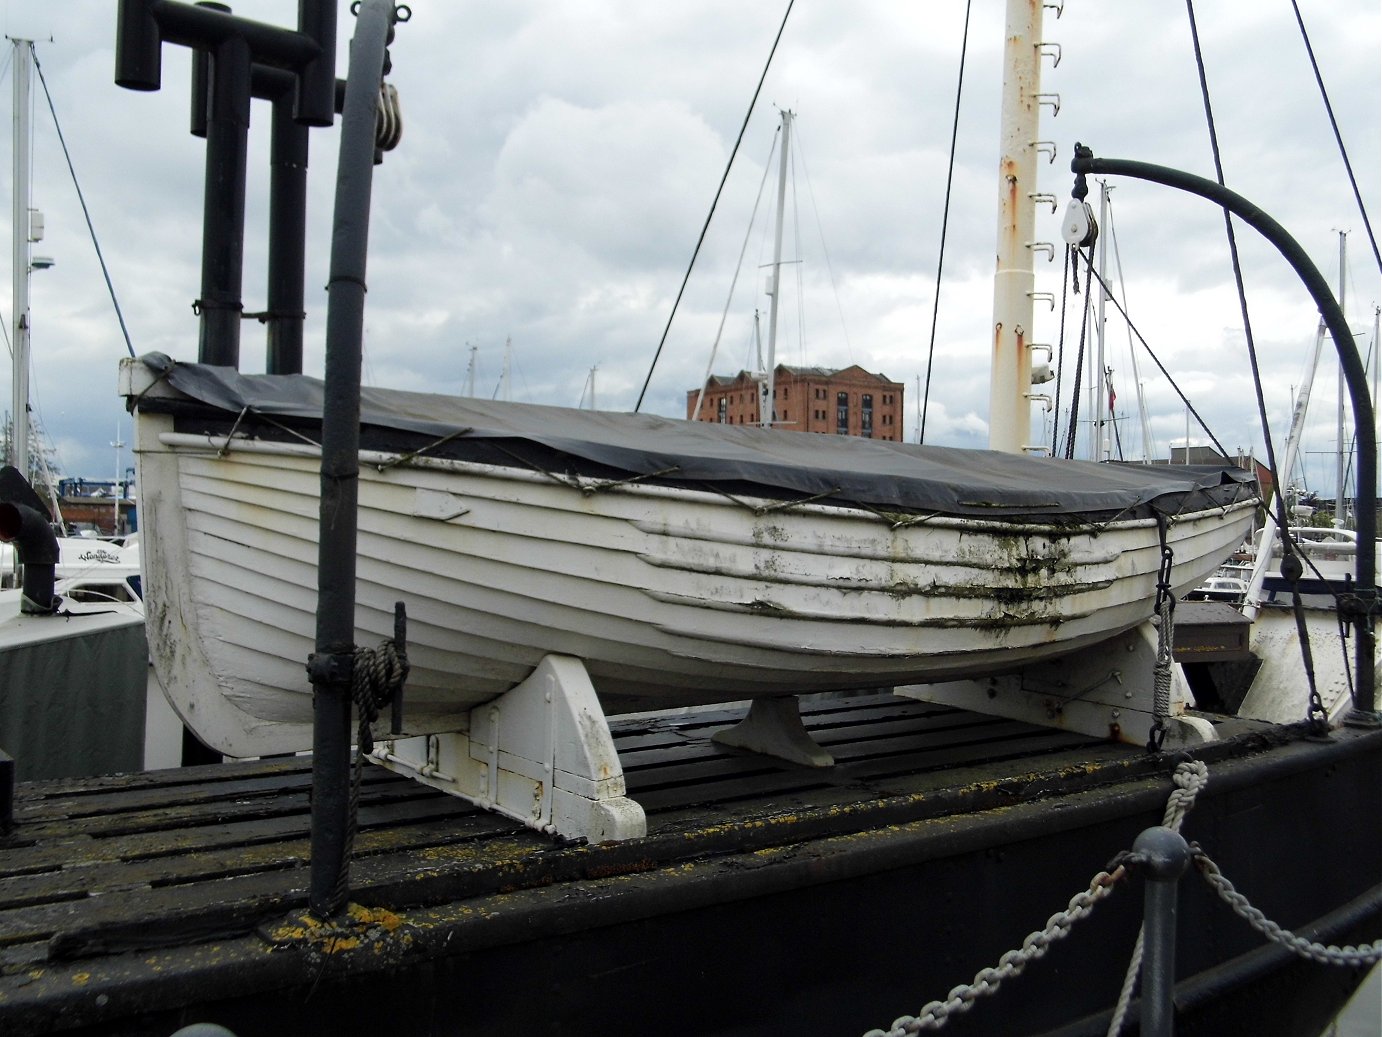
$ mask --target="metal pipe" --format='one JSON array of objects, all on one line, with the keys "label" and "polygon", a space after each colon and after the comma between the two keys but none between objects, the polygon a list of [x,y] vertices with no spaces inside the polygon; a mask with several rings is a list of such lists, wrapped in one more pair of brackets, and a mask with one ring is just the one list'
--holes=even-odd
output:
[{"label": "metal pipe", "polygon": [[1350,620],[1355,630],[1356,686],[1355,708],[1348,714],[1351,722],[1373,726],[1382,721],[1376,712],[1373,612],[1376,606],[1376,564],[1372,545],[1376,542],[1377,452],[1375,417],[1367,383],[1367,376],[1343,312],[1322,275],[1299,244],[1276,221],[1250,201],[1214,181],[1179,170],[1138,161],[1077,156],[1070,165],[1076,175],[1121,175],[1158,183],[1204,197],[1230,211],[1269,240],[1293,268],[1313,298],[1333,338],[1347,385],[1358,434],[1357,536],[1364,549],[1359,552],[1356,597]]},{"label": "metal pipe", "polygon": [[293,120],[293,90],[286,90],[273,101],[270,158],[269,242],[266,307],[267,355],[266,372],[273,374],[298,374],[302,372],[303,354],[306,207],[307,203],[308,128]]},{"label": "metal pipe", "polygon": [[359,7],[351,55],[341,133],[328,290],[322,455],[316,651],[309,665],[314,687],[313,784],[309,904],[314,915],[325,919],[345,906],[349,862],[345,855],[349,809],[351,678],[353,663],[358,491],[359,401],[368,230],[378,96],[393,13],[392,0],[365,0]]},{"label": "metal pipe", "polygon": [[250,97],[251,48],[243,37],[232,36],[218,43],[211,55],[210,94],[207,107],[202,272],[200,307],[199,360],[203,363],[238,368],[244,245],[244,226]]},{"label": "metal pipe", "polygon": [[31,145],[29,120],[32,49],[31,41],[17,38],[13,43],[13,105],[12,288],[13,354],[11,437],[9,462],[27,479],[30,473],[29,374],[29,280],[31,272],[30,223],[30,151]]},{"label": "metal pipe", "polygon": [[23,576],[20,609],[23,614],[42,615],[53,613],[55,605],[55,566],[59,559],[59,546],[47,515],[28,505],[0,500],[0,541],[15,544],[17,557],[23,567]]}]

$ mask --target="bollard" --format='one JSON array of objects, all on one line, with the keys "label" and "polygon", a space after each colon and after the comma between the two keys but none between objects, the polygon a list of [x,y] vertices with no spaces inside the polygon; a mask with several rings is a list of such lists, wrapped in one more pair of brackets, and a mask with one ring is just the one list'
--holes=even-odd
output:
[{"label": "bollard", "polygon": [[1141,1037],[1171,1037],[1174,1033],[1174,1008],[1173,1004],[1178,881],[1190,863],[1191,853],[1186,840],[1174,829],[1158,826],[1143,831],[1133,843],[1133,853],[1141,857],[1146,881],[1144,905],[1144,952],[1141,977]]}]

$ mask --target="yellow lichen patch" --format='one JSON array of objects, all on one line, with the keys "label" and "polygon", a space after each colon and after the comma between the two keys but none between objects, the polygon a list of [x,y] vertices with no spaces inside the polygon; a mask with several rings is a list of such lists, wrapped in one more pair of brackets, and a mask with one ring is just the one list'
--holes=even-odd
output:
[{"label": "yellow lichen patch", "polygon": [[380,927],[386,932],[392,933],[404,924],[404,918],[400,915],[387,909],[378,907],[373,908],[351,903],[347,910],[349,916],[354,922],[364,925],[371,925]]},{"label": "yellow lichen patch", "polygon": [[77,972],[71,975],[71,982],[77,986],[85,986],[91,980],[91,974],[88,972]]}]

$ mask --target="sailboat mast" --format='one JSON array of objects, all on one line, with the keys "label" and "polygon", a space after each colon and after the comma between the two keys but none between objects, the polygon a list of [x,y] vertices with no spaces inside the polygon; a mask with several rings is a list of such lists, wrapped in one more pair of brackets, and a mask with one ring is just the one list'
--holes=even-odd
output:
[{"label": "sailboat mast", "polygon": [[12,260],[13,363],[10,462],[27,480],[29,476],[29,345],[30,209],[30,88],[32,73],[32,45],[30,40],[14,39]]},{"label": "sailboat mast", "polygon": [[[1110,433],[1108,426],[1113,417],[1109,403],[1106,350],[1107,256],[1107,243],[1109,235],[1105,233],[1099,235],[1099,289],[1096,314],[1097,370],[1091,384],[1095,392],[1093,412],[1095,416],[1091,459],[1098,461],[1107,461],[1111,455]],[[1106,181],[1101,181],[1099,227],[1108,228],[1108,214],[1109,188]]]},{"label": "sailboat mast", "polygon": [[1007,0],[999,180],[999,220],[994,294],[989,447],[1016,454],[1027,449],[1030,432],[1031,355],[1028,346],[1032,324],[1034,276],[1031,244],[1034,238],[1035,214],[1031,196],[1036,193],[1036,143],[1039,138],[1040,43],[1043,8],[1040,0]]},{"label": "sailboat mast", "polygon": [[[1338,380],[1336,436],[1336,482],[1334,528],[1344,528],[1347,513],[1346,504],[1346,464],[1345,451],[1347,423],[1346,418],[1347,386],[1342,364],[1340,364]],[[1346,231],[1339,231],[1339,301],[1340,311],[1346,314]]]},{"label": "sailboat mast", "polygon": [[774,416],[775,347],[779,308],[783,229],[785,206],[785,196],[789,159],[791,126],[793,114],[789,109],[781,112],[782,131],[773,264],[770,279],[771,284],[768,341],[768,352],[764,379],[760,386],[760,422],[763,428],[771,427]]}]

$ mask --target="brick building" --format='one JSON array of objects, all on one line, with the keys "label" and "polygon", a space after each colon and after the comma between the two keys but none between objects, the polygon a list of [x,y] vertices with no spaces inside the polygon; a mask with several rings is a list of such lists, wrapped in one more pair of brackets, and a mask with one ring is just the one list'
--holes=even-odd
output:
[{"label": "brick building", "polygon": [[[893,441],[903,440],[903,385],[855,365],[839,370],[779,365],[774,374],[773,428],[831,434],[843,434]],[[699,421],[749,425],[760,423],[759,384],[750,372],[742,371],[734,377],[712,375],[706,385]],[[690,390],[687,395],[687,418],[692,418],[700,390]]]}]

